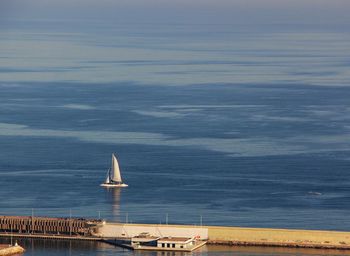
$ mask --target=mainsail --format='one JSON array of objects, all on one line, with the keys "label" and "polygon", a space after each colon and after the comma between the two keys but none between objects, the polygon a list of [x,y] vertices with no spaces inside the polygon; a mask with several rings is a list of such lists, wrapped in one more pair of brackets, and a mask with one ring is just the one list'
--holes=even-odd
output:
[{"label": "mainsail", "polygon": [[110,173],[110,177],[111,181],[118,182],[122,183],[122,182],[119,166],[118,162],[114,154],[112,154],[112,161]]}]

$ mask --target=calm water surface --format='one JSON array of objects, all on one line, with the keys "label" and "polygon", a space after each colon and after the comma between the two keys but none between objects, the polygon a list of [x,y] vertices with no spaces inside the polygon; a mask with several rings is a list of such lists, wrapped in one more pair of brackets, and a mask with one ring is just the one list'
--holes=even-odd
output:
[{"label": "calm water surface", "polygon": [[[247,256],[264,255],[268,256],[287,255],[301,256],[306,255],[321,256],[326,255],[330,256],[343,255],[349,255],[344,252],[337,250],[326,250],[304,249],[273,248],[259,247],[241,247],[219,246],[205,246],[191,253],[175,252],[134,252],[102,243],[92,242],[86,242],[39,240],[18,240],[26,249],[25,255],[36,255],[34,256],[51,255],[55,256],[61,255],[65,255],[69,256],[74,255],[99,256],[122,255],[128,256],[132,255],[143,256],[186,256],[209,255],[228,255]],[[2,239],[1,242],[9,242],[9,240]]]},{"label": "calm water surface", "polygon": [[[93,218],[100,216],[107,220],[124,222],[127,214],[129,222],[164,223],[167,214],[170,222],[198,225],[202,216],[204,225],[219,225],[315,229],[350,230],[349,214],[350,186],[350,93],[348,68],[350,61],[348,45],[343,43],[350,36],[345,30],[332,34],[314,27],[311,32],[293,28],[283,32],[277,28],[267,28],[263,34],[257,29],[222,27],[214,35],[207,32],[210,27],[198,29],[178,26],[171,29],[130,28],[102,26],[94,31],[72,27],[67,31],[56,25],[46,23],[41,26],[16,24],[9,28],[2,28],[0,84],[0,215],[31,215],[33,208],[35,216],[68,216],[70,211],[75,216]],[[26,255],[159,255],[155,253],[134,253],[103,244],[32,240],[22,242],[27,249]],[[299,250],[261,248],[237,248],[209,246],[192,255],[346,255],[339,251]],[[124,189],[104,189],[99,186],[109,166],[112,151],[118,156],[123,176],[129,187]],[[313,44],[316,35],[318,44]]]}]

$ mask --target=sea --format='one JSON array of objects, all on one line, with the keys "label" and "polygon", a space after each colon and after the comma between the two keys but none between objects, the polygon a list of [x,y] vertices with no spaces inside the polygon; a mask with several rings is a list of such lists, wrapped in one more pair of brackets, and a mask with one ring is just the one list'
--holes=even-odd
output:
[{"label": "sea", "polygon": [[[350,43],[350,30],[347,26],[287,25],[175,24],[153,24],[31,20],[0,22],[0,215],[101,218],[112,222],[206,225],[350,231]],[[89,242],[34,240],[19,240],[26,248],[25,256],[66,255],[108,256],[113,255],[165,255],[153,252],[132,252],[109,245]],[[166,255],[347,255],[340,251],[295,249],[207,246],[196,252]],[[130,187],[119,189],[107,189],[100,186],[110,165],[112,153],[116,153],[124,182]]]}]

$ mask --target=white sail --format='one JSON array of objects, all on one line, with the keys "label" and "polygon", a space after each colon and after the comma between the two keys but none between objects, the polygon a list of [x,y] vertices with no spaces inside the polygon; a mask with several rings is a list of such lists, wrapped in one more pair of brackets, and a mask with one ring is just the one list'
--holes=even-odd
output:
[{"label": "white sail", "polygon": [[122,182],[119,166],[118,162],[114,154],[112,154],[112,161],[110,177],[112,181],[117,182],[123,183]]},{"label": "white sail", "polygon": [[113,153],[112,156],[111,168],[108,170],[107,175],[105,182],[101,184],[101,186],[106,187],[128,187],[128,185],[122,182],[121,175],[118,162],[117,159]]},{"label": "white sail", "polygon": [[110,183],[110,168],[107,172],[105,183]]}]

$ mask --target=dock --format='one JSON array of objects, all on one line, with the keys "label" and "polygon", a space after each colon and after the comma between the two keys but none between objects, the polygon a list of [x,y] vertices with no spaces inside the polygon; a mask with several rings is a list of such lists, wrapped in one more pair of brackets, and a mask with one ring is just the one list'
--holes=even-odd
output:
[{"label": "dock", "polygon": [[91,236],[95,228],[102,224],[101,220],[90,219],[80,218],[55,218],[45,217],[23,216],[0,216],[0,233],[15,233],[24,235],[29,234],[35,235],[36,234],[52,236],[55,235],[64,235],[86,237]]},{"label": "dock", "polygon": [[41,239],[60,240],[75,240],[94,241],[101,241],[102,239],[98,237],[89,236],[85,236],[71,235],[72,236],[65,235],[45,234],[28,234],[22,233],[16,234],[18,233],[12,233],[2,232],[1,234],[0,232],[0,237],[5,237],[22,238]]},{"label": "dock", "polygon": [[282,229],[262,228],[225,227],[223,226],[204,226],[182,225],[141,224],[106,223],[98,229],[97,235],[103,236],[104,235],[111,236],[113,233],[120,237],[131,237],[136,236],[142,232],[147,232],[152,236],[160,236],[187,237],[196,236],[201,240],[206,241],[208,245],[252,246],[275,247],[300,248],[329,249],[346,250],[350,250],[350,232],[319,230]]},{"label": "dock", "polygon": [[131,238],[127,238],[119,237],[114,239],[110,238],[108,239],[104,239],[105,242],[113,245],[132,250],[157,251],[187,252],[191,252],[205,245],[207,241],[198,239],[195,237],[163,237],[151,236],[148,232],[144,232]]},{"label": "dock", "polygon": [[186,251],[193,251],[206,243],[213,245],[252,246],[303,248],[350,250],[350,232],[319,230],[280,229],[213,226],[178,225],[156,224],[137,224],[117,223],[107,222],[100,220],[80,218],[62,218],[6,216],[0,216],[0,237],[11,237],[38,239],[83,240],[108,243],[133,250]]},{"label": "dock", "polygon": [[162,251],[181,252],[190,252],[194,251],[199,248],[203,246],[208,242],[204,241],[197,241],[192,247],[188,248],[183,248],[185,249],[179,248],[162,248],[155,246],[133,246],[132,248],[133,250],[148,251]]}]

